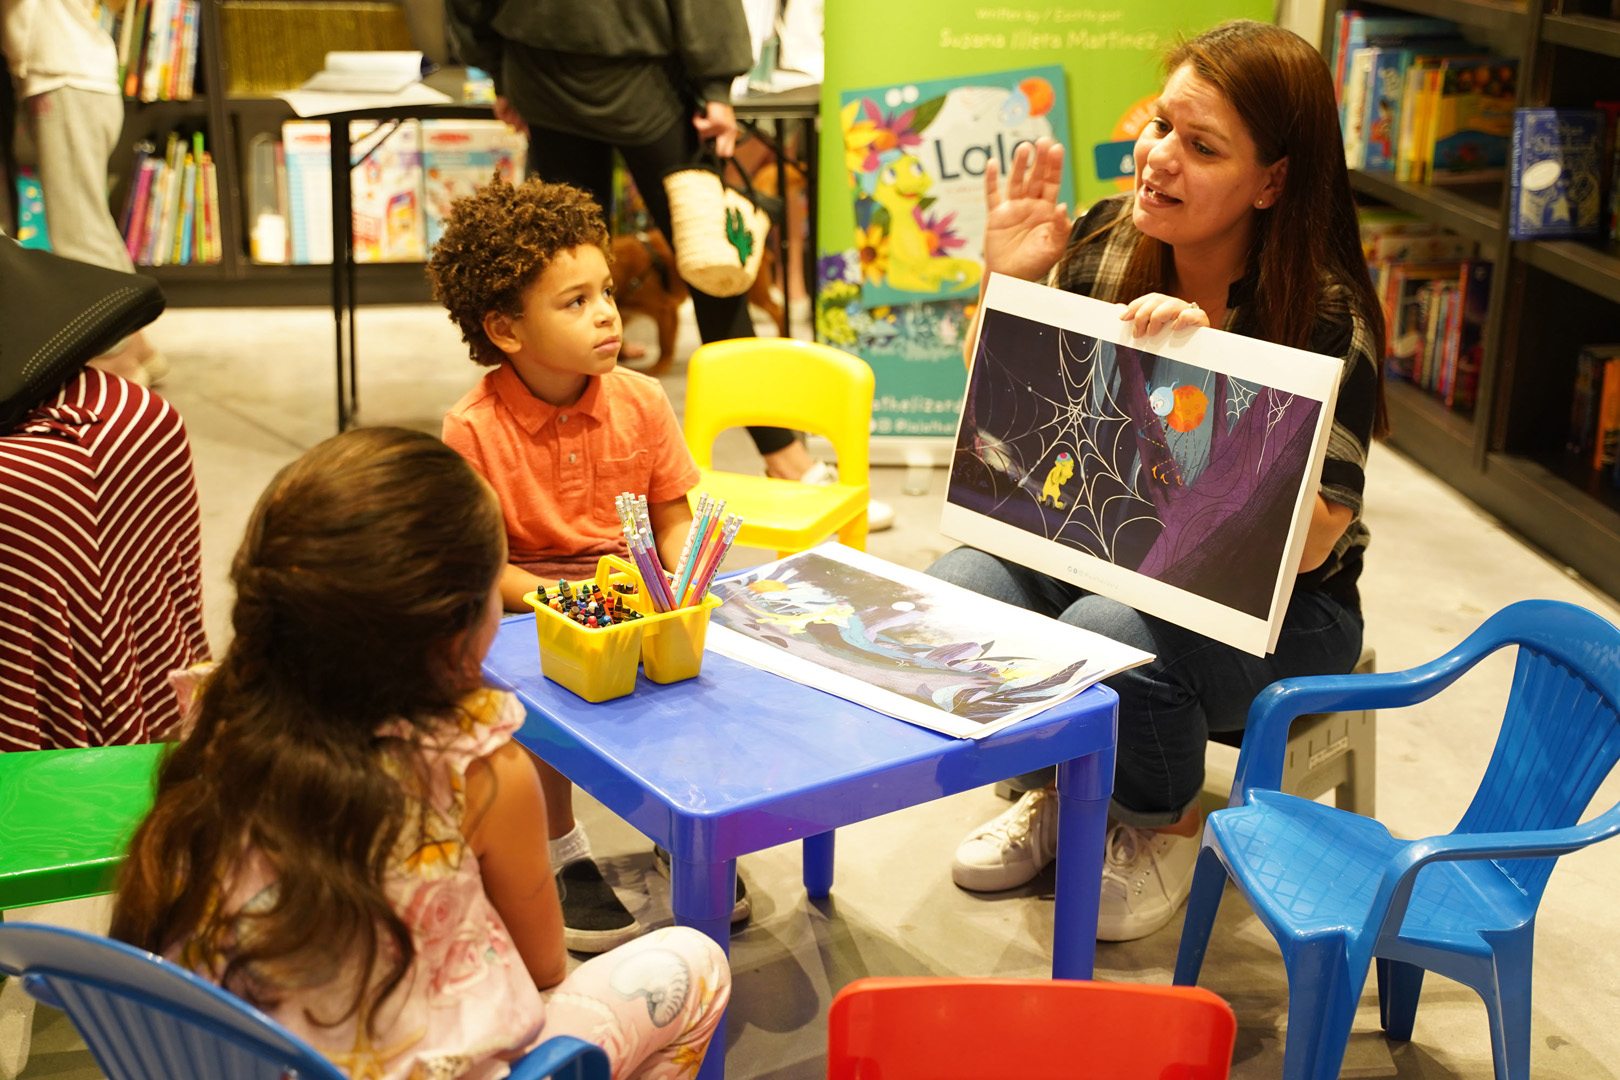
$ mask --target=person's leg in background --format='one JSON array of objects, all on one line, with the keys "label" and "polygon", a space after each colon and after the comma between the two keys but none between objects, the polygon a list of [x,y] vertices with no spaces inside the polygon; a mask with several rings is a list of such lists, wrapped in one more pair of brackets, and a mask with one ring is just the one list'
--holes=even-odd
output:
[{"label": "person's leg in background", "polygon": [[[673,233],[670,209],[662,178],[668,171],[694,159],[697,149],[697,136],[690,124],[682,121],[649,145],[621,148],[627,168],[654,223],[673,245]],[[756,336],[745,296],[715,297],[691,286],[693,306],[700,338],[704,343]],[[748,431],[765,461],[768,474],[798,480],[813,462],[794,432],[782,428],[750,427]]]},{"label": "person's leg in background", "polygon": [[[952,878],[958,886],[974,891],[991,892],[1015,888],[1033,879],[1055,857],[1058,813],[1051,794],[1055,770],[1045,769],[1016,778],[1012,783],[1020,793],[1013,806],[974,829],[959,844],[952,861]],[[1083,594],[1079,588],[1000,557],[969,547],[958,547],[941,556],[926,570],[931,576],[1013,606],[1056,619]]]},{"label": "person's leg in background", "polygon": [[1060,619],[1154,654],[1156,659],[1106,680],[1120,696],[1118,751],[1099,922],[1099,939],[1132,940],[1157,931],[1174,917],[1190,886],[1202,823],[1198,806],[1210,730],[1241,730],[1256,694],[1278,679],[1300,675],[1349,672],[1361,649],[1362,623],[1351,611],[1318,592],[1298,592],[1292,597],[1275,652],[1262,658],[1101,596],[1084,595]]},{"label": "person's leg in background", "polygon": [[[695,159],[698,147],[696,131],[684,120],[647,145],[619,148],[627,167],[655,224],[673,244],[669,202],[662,183],[665,173]],[[750,426],[749,431],[769,476],[812,483],[836,481],[836,470],[812,456],[797,433],[781,428]],[[756,336],[745,296],[715,298],[694,287],[691,292],[700,338],[704,342]],[[893,509],[880,501],[872,499],[868,511],[868,531],[879,531],[893,525]]]},{"label": "person's leg in background", "polygon": [[[109,159],[117,145],[124,119],[123,101],[116,95],[64,86],[29,98],[23,105],[38,162],[39,181],[44,198],[52,250],[60,256],[131,273],[135,267],[108,205],[106,179]],[[146,385],[163,378],[169,365],[139,330],[106,355],[91,362],[112,374]]]}]

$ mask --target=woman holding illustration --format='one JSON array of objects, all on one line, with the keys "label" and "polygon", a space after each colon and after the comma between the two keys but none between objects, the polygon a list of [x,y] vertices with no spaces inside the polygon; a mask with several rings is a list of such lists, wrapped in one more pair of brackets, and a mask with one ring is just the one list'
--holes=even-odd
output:
[{"label": "woman holding illustration", "polygon": [[[1156,660],[1106,680],[1120,696],[1117,767],[1102,886],[1099,938],[1131,941],[1168,924],[1189,889],[1202,825],[1198,807],[1208,732],[1241,729],[1255,694],[1279,677],[1351,671],[1361,653],[1362,621],[1356,584],[1369,534],[1361,519],[1364,466],[1372,437],[1383,432],[1383,319],[1361,251],[1329,72],[1318,51],[1289,30],[1235,20],[1178,45],[1166,58],[1168,77],[1149,123],[1136,141],[1134,190],[1099,202],[1071,228],[1065,207],[1056,203],[1064,149],[1048,140],[1020,148],[1003,183],[992,162],[986,173],[985,269],[1121,304],[1120,318],[1146,339],[1168,330],[1210,326],[1342,359],[1343,369],[1326,459],[1295,584],[1275,652],[1263,659],[993,555],[964,546],[942,556],[929,571],[940,578],[1151,652]],[[1033,878],[1054,856],[1058,809],[1044,776],[1012,808],[963,839],[952,866],[956,884],[979,892],[1014,888]]]}]

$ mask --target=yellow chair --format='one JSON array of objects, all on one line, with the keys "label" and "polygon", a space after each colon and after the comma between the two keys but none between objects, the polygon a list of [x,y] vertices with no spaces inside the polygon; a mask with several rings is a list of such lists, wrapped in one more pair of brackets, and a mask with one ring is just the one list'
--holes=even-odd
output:
[{"label": "yellow chair", "polygon": [[[744,338],[704,344],[689,360],[683,436],[702,474],[690,497],[694,504],[703,492],[725,500],[727,513],[738,513],[744,520],[735,542],[739,545],[774,550],[783,555],[809,548],[836,534],[843,544],[865,549],[869,492],[869,437],[875,378],[864,360],[828,346],[786,338]],[[839,483],[817,485],[712,469],[714,441],[721,431],[740,426],[777,426],[827,437],[836,451]]]}]

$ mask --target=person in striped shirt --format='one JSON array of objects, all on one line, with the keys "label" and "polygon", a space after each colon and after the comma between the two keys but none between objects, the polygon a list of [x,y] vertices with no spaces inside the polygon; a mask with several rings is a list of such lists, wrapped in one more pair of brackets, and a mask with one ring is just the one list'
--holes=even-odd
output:
[{"label": "person in striped shirt", "polygon": [[[1362,649],[1362,619],[1356,585],[1369,535],[1361,517],[1365,459],[1372,437],[1382,430],[1383,321],[1361,250],[1329,73],[1319,53],[1295,33],[1257,22],[1233,21],[1177,45],[1166,59],[1167,80],[1135,145],[1133,189],[1097,203],[1073,226],[1056,198],[1064,151],[1050,140],[1019,148],[1005,181],[987,167],[986,269],[1121,304],[1120,316],[1138,334],[1210,326],[1342,359],[1342,375],[1327,455],[1297,578],[1276,650],[1264,659],[998,557],[965,546],[947,553],[930,568],[935,576],[1152,652],[1156,661],[1107,680],[1120,695],[1117,764],[1102,888],[1099,938],[1129,941],[1168,924],[1190,887],[1201,825],[1198,803],[1208,731],[1241,729],[1254,694],[1280,677],[1351,671]],[[965,837],[953,861],[953,879],[965,889],[1006,890],[1029,880],[1054,857],[1057,809],[1046,782],[1038,779],[1014,807]]]}]

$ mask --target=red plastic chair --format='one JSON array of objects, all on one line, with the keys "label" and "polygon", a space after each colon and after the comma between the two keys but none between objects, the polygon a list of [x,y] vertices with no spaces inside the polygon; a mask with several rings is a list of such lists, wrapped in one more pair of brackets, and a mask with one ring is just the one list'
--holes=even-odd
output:
[{"label": "red plastic chair", "polygon": [[1002,1076],[1031,1080],[1225,1080],[1229,1075],[1236,1025],[1232,1009],[1216,994],[1186,987],[1057,980],[922,978],[859,978],[836,994],[829,1012],[828,1080],[948,1080]]}]

